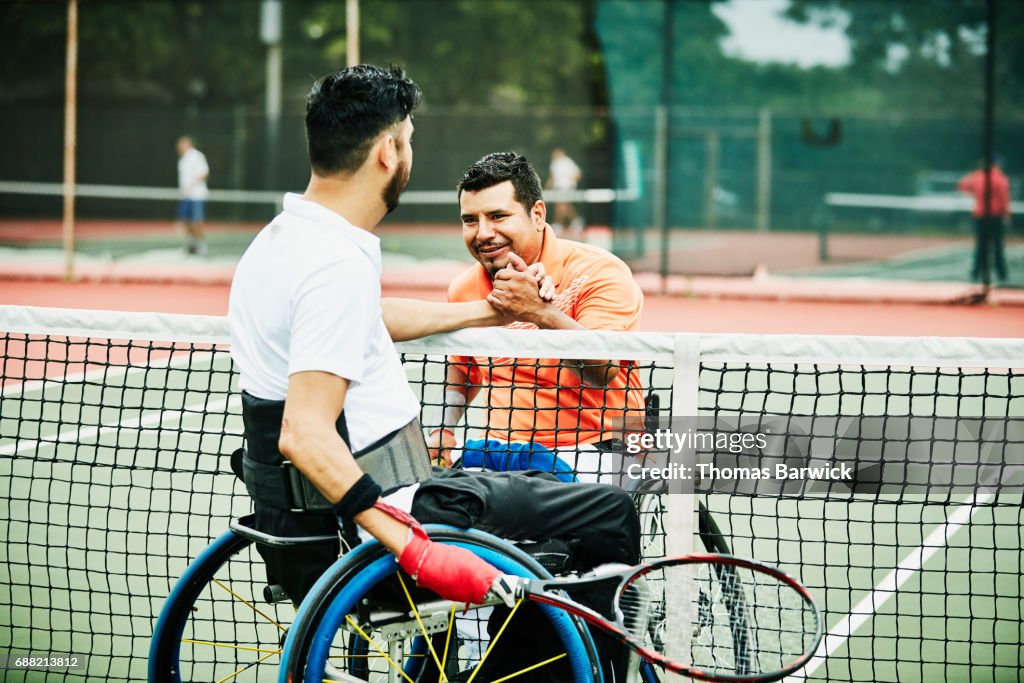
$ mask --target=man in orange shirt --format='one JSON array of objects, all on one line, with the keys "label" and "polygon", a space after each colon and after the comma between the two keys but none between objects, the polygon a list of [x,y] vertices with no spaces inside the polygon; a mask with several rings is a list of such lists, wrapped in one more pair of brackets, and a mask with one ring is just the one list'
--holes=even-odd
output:
[{"label": "man in orange shirt", "polygon": [[[519,321],[505,327],[512,329],[608,330],[625,331],[637,329],[644,298],[627,265],[604,249],[558,238],[548,224],[539,176],[523,155],[507,152],[490,154],[468,168],[458,186],[464,241],[478,263],[456,278],[449,286],[448,299],[454,302],[486,300],[498,311]],[[516,359],[460,356],[451,358],[440,416],[428,421],[428,443],[433,458],[449,462],[457,441],[453,430],[479,391],[487,391],[488,439],[536,444],[554,451],[584,479],[594,480],[610,466],[601,453],[614,452],[625,420],[643,417],[644,399],[639,370],[632,363],[601,360]],[[545,300],[537,286],[538,271],[550,277],[555,288],[554,300]]]},{"label": "man in orange shirt", "polygon": [[996,158],[991,166],[988,184],[983,171],[984,162],[979,163],[979,169],[963,177],[958,184],[958,189],[974,197],[974,207],[972,213],[975,219],[976,246],[972,271],[972,279],[979,280],[984,276],[987,282],[989,259],[990,252],[993,256],[993,264],[998,281],[1006,281],[1007,275],[1003,242],[1004,229],[1009,226],[1010,216],[1010,202],[1009,183]]}]

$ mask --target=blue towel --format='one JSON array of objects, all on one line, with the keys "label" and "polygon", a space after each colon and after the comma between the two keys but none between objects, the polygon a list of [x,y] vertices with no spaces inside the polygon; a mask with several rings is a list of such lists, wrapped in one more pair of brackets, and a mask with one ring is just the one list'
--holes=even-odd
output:
[{"label": "blue towel", "polygon": [[466,441],[462,451],[462,466],[467,467],[477,467],[494,471],[513,471],[536,470],[551,473],[563,482],[578,482],[570,465],[558,457],[549,449],[539,444],[528,442],[505,442],[494,439],[487,440],[475,439]]}]

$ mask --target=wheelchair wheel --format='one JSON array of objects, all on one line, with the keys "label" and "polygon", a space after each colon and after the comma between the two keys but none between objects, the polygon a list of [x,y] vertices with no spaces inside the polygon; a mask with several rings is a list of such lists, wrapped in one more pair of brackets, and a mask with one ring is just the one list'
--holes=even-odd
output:
[{"label": "wheelchair wheel", "polygon": [[[315,585],[301,607],[288,634],[282,657],[280,680],[293,683],[336,680],[416,683],[439,680],[492,682],[510,679],[521,681],[572,680],[581,683],[601,683],[602,675],[592,640],[582,622],[557,609],[523,603],[511,612],[503,606],[464,609],[414,586],[412,580],[399,570],[392,554],[376,543],[365,543],[333,565]],[[539,577],[550,576],[536,561],[511,544],[484,533],[428,525],[432,540],[465,547],[506,573]]]},{"label": "wheelchair wheel", "polygon": [[150,647],[148,677],[151,682],[265,681],[276,676],[285,635],[295,615],[295,607],[283,594],[268,595],[265,566],[253,541],[288,546],[335,540],[333,536],[297,538],[278,538],[257,532],[252,526],[255,518],[251,515],[231,522],[231,529],[213,541],[185,570],[166,600],[156,623]]},{"label": "wheelchair wheel", "polygon": [[295,612],[291,603],[266,604],[261,594],[266,584],[263,564],[250,540],[229,531],[217,538],[186,570],[167,598],[154,629],[149,658],[149,681],[252,681],[265,680],[276,672],[284,634]]}]

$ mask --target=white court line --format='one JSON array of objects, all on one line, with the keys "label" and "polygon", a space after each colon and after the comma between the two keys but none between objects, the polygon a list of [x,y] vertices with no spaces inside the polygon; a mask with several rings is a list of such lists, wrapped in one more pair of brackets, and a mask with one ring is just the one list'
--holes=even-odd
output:
[{"label": "white court line", "polygon": [[923,540],[922,544],[913,551],[876,586],[874,590],[859,601],[842,620],[833,627],[823,639],[812,658],[802,670],[784,680],[789,681],[800,681],[812,676],[826,661],[834,653],[866,622],[875,616],[876,612],[896,595],[897,591],[915,574],[921,571],[923,565],[941,549],[948,547],[949,540],[963,527],[969,524],[976,511],[990,502],[995,496],[994,492],[973,494],[952,513],[945,523],[937,527]]},{"label": "white court line", "polygon": [[211,401],[206,400],[189,405],[180,410],[161,410],[145,413],[130,421],[113,424],[74,428],[57,433],[54,440],[49,439],[45,440],[34,439],[28,440],[18,439],[13,443],[0,448],[0,455],[14,455],[29,451],[34,451],[41,446],[56,446],[60,444],[80,444],[84,439],[97,438],[97,443],[84,444],[89,446],[98,445],[98,438],[104,434],[118,431],[148,428],[161,424],[177,417],[179,422],[190,412],[197,417],[203,417],[199,411],[225,412],[240,407],[240,397],[235,393],[230,398]]},{"label": "white court line", "polygon": [[[48,386],[54,386],[59,383],[81,383],[105,377],[115,377],[135,371],[183,366],[195,361],[204,362],[213,358],[215,353],[207,351],[193,353],[184,350],[170,353],[167,357],[150,362],[145,366],[113,365],[67,375],[56,375],[0,387],[0,397],[13,398],[28,392],[42,391]],[[92,364],[81,360],[69,364]],[[42,363],[52,362],[45,359],[32,359]],[[51,361],[56,363],[61,361]]]}]

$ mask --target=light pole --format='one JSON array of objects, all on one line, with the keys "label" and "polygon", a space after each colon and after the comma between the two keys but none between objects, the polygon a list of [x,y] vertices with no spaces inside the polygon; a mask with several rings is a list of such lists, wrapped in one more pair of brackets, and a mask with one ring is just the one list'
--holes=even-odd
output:
[{"label": "light pole", "polygon": [[265,138],[266,150],[265,179],[266,189],[275,189],[277,173],[278,155],[278,143],[281,109],[282,73],[282,47],[281,43],[282,23],[282,0],[263,0],[261,7],[260,36],[262,41],[267,47],[265,108]]},{"label": "light pole", "polygon": [[65,100],[64,156],[63,163],[63,243],[65,254],[65,280],[72,281],[74,272],[75,191],[76,175],[77,109],[78,26],[78,0],[69,0],[67,16]]},{"label": "light pole", "polygon": [[360,63],[360,44],[359,40],[360,28],[360,7],[359,0],[346,0],[346,52],[347,66],[353,66]]}]

